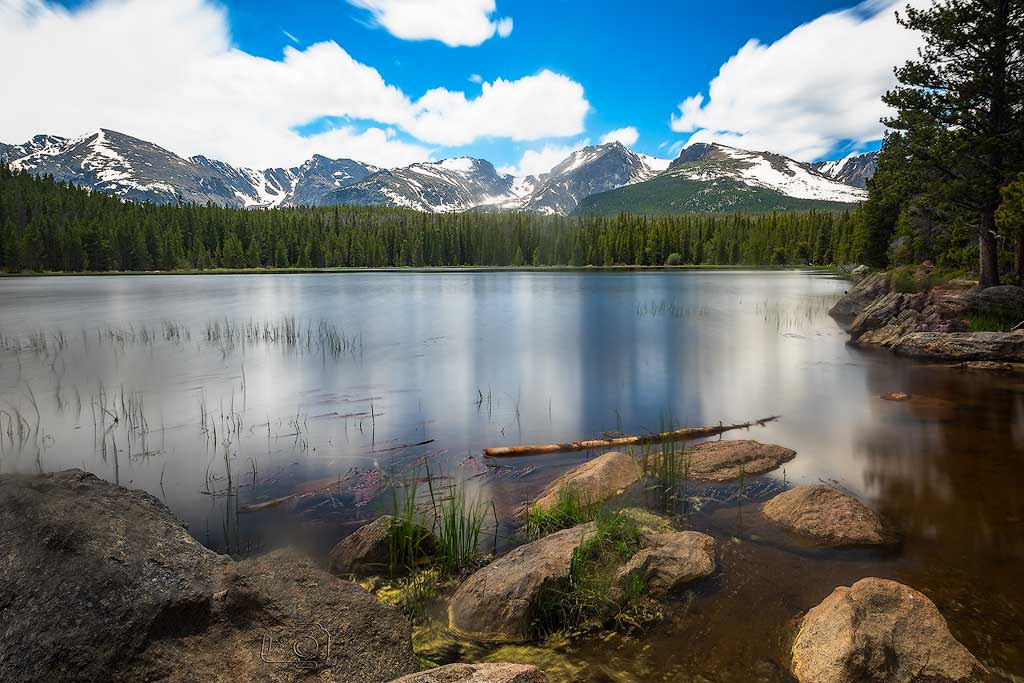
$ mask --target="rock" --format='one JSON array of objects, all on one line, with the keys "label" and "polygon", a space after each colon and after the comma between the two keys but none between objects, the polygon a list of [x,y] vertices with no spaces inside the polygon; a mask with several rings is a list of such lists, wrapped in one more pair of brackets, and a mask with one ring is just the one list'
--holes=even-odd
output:
[{"label": "rock", "polygon": [[1005,285],[972,290],[968,295],[968,299],[975,311],[979,313],[995,316],[1014,321],[1012,322],[1024,321],[1024,288],[1017,286]]},{"label": "rock", "polygon": [[780,446],[765,444],[750,440],[724,440],[702,443],[686,453],[690,478],[701,480],[725,481],[739,477],[741,465],[745,476],[761,474],[772,470],[795,457],[796,452]]},{"label": "rock", "polygon": [[637,552],[617,573],[613,584],[618,592],[626,591],[633,581],[639,580],[652,598],[665,597],[687,584],[710,575],[715,571],[715,539],[709,535],[693,531],[682,531],[655,535],[644,540],[652,545]]},{"label": "rock", "polygon": [[908,393],[904,392],[888,392],[880,396],[881,399],[889,401],[893,401],[898,402],[907,401],[912,399],[912,395]]},{"label": "rock", "polygon": [[145,492],[123,489],[77,469],[49,475],[0,475],[0,613],[5,635],[0,640],[0,680],[297,680],[310,672],[294,662],[273,665],[261,658],[261,645],[272,631],[293,631],[285,637],[302,638],[311,624],[323,625],[330,633],[338,653],[356,653],[320,662],[324,680],[382,682],[417,669],[409,625],[397,609],[384,606],[358,586],[333,578],[304,559],[283,551],[238,563],[210,551],[192,539],[161,502]]},{"label": "rock", "polygon": [[964,361],[991,361],[1024,362],[1024,331],[1012,332],[919,332],[907,334],[898,340],[892,347],[897,353],[911,357]]},{"label": "rock", "polygon": [[[372,522],[361,527],[334,546],[330,552],[328,560],[330,572],[341,577],[355,574],[369,574],[385,572],[391,568],[391,536],[394,529],[400,522],[398,518],[390,515],[383,515]],[[430,531],[417,525],[416,529],[421,539],[419,549],[425,558],[436,553],[436,541]]]},{"label": "rock", "polygon": [[449,603],[449,629],[458,635],[474,640],[488,642],[527,642],[531,636],[530,630],[540,600],[547,591],[560,589],[568,579],[573,554],[587,533],[592,533],[595,527],[593,522],[560,531],[517,548],[471,575],[456,591]]},{"label": "rock", "polygon": [[848,587],[839,587],[821,603],[810,610],[803,620],[792,650],[792,669],[800,683],[853,683],[857,682],[900,683],[922,682],[937,683],[971,683],[991,680],[988,671],[952,635],[937,608],[926,596],[909,587],[893,581],[876,578],[865,578]]},{"label": "rock", "polygon": [[993,372],[1011,372],[1024,370],[1024,365],[1006,362],[988,361],[968,361],[946,367],[962,370]]},{"label": "rock", "polygon": [[571,491],[586,503],[598,503],[612,497],[622,490],[640,479],[642,473],[633,458],[624,452],[611,451],[592,459],[565,473],[549,485],[533,504],[546,510],[556,505],[562,492]]},{"label": "rock", "polygon": [[888,292],[889,283],[886,273],[873,273],[861,280],[830,309],[829,314],[836,318],[845,319],[855,317],[871,302]]},{"label": "rock", "polygon": [[518,664],[494,663],[490,664],[453,664],[405,676],[391,683],[546,683],[547,679],[543,672],[535,666]]},{"label": "rock", "polygon": [[851,273],[853,275],[865,275],[869,273],[871,269],[867,265],[861,264],[852,270]]},{"label": "rock", "polygon": [[[654,537],[663,534],[672,533],[674,529],[670,520],[642,508],[632,507],[619,510],[617,514],[630,520],[636,525],[642,540]],[[653,543],[645,541],[645,545],[653,545]]]},{"label": "rock", "polygon": [[766,502],[762,508],[764,515],[773,521],[798,534],[808,537],[825,546],[877,545],[891,542],[894,538],[873,510],[851,495],[826,485],[799,486],[778,495]]},{"label": "rock", "polygon": [[[928,294],[924,292],[915,293],[889,292],[866,306],[856,317],[847,330],[854,341],[884,345],[891,339],[897,339],[904,334],[917,329],[922,324],[923,318],[922,312],[928,300]],[[871,338],[861,340],[866,333],[873,333]]]}]

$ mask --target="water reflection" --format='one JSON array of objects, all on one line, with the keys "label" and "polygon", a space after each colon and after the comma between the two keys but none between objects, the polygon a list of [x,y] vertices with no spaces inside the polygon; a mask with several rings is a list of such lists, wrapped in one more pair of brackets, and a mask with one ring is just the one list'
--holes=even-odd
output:
[{"label": "water reflection", "polygon": [[[694,603],[699,618],[683,618],[667,633],[694,639],[729,627],[711,625],[711,614],[732,609],[716,597],[726,591],[763,610],[746,625],[781,638],[787,618],[817,602],[837,584],[871,573],[902,578],[936,598],[960,638],[978,654],[1019,670],[1024,664],[1011,627],[1024,605],[1014,574],[1024,556],[1024,383],[1020,379],[956,372],[850,348],[841,329],[826,313],[847,284],[816,272],[680,272],[676,273],[352,273],[332,275],[150,276],[1,279],[0,302],[0,471],[81,468],[157,495],[185,520],[198,538],[216,549],[243,552],[292,541],[320,552],[374,513],[387,478],[427,462],[435,474],[469,479],[484,497],[494,499],[509,532],[512,510],[587,453],[510,461],[504,471],[466,459],[483,447],[592,437],[614,428],[633,433],[653,430],[670,421],[678,426],[750,420],[780,413],[784,418],[750,435],[798,450],[799,456],[771,477],[801,484],[833,480],[865,497],[907,531],[900,556],[827,563],[758,543],[757,511],[745,512],[739,534],[734,510],[694,517],[692,524],[744,539],[724,563],[746,568],[742,581],[728,575]],[[279,325],[289,320],[310,333],[292,344],[245,340],[230,346],[209,341],[207,326]],[[322,324],[342,339],[359,341],[356,350],[331,354],[317,336]],[[239,512],[245,506],[296,493],[301,496],[259,513]],[[726,639],[714,646],[731,657],[748,658],[750,646]],[[662,653],[684,671],[708,671],[698,661]],[[776,643],[757,655],[768,671],[777,669]],[[885,402],[879,395],[904,390],[916,398],[906,403]],[[124,417],[134,401],[140,413],[133,428]],[[987,639],[995,623],[1005,636]]]}]

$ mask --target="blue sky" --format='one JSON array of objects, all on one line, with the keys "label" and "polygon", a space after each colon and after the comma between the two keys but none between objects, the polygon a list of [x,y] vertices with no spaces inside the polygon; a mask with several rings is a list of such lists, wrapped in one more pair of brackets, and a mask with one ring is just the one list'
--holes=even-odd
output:
[{"label": "blue sky", "polygon": [[[766,3],[743,0],[639,2],[545,0],[316,0],[288,3],[259,0],[162,0],[159,11],[139,0],[77,0],[60,5],[42,0],[0,0],[0,43],[27,67],[3,90],[24,93],[23,103],[0,115],[0,140],[12,143],[39,131],[73,136],[102,125],[148,139],[183,154],[201,153],[248,165],[291,165],[313,151],[389,165],[456,155],[480,156],[510,171],[537,171],[584,142],[597,143],[612,131],[639,152],[668,158],[687,142],[712,140],[814,160],[878,147],[881,93],[892,84],[891,67],[911,55],[917,40],[892,21],[893,2],[874,0],[861,4],[823,0]],[[18,43],[58,45],[68,52],[35,63],[16,53]],[[50,112],[46,102],[54,90],[74,96],[71,107],[56,100]],[[81,83],[93,60],[98,82]]]}]

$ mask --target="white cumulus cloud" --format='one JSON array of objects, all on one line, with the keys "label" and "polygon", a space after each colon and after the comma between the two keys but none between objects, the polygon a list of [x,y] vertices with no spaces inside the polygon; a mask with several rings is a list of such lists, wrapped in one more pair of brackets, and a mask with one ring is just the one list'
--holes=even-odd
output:
[{"label": "white cumulus cloud", "polygon": [[406,40],[437,40],[451,47],[462,46],[476,46],[496,35],[505,38],[513,31],[513,19],[506,17],[497,17],[495,0],[349,0],[350,4],[368,10],[372,15],[374,22],[396,37]]},{"label": "white cumulus cloud", "polygon": [[[0,91],[6,94],[0,113],[0,140],[17,143],[41,132],[72,136],[103,126],[149,140],[185,156],[200,153],[232,163],[259,167],[298,164],[314,153],[335,157],[349,157],[384,166],[402,165],[430,158],[433,145],[468,144],[484,136],[527,140],[578,133],[589,105],[578,82],[553,72],[483,84],[481,94],[472,99],[461,93],[437,88],[416,101],[384,79],[374,67],[358,62],[335,42],[322,42],[300,49],[287,45],[279,61],[255,56],[233,46],[225,10],[209,0],[95,0],[73,10],[42,0],[0,0],[0,62],[8,66],[0,72]],[[302,136],[295,130],[326,116],[339,123],[313,136]]]},{"label": "white cumulus cloud", "polygon": [[545,70],[538,74],[513,81],[501,79],[482,83],[482,93],[474,99],[467,99],[465,93],[439,88],[428,91],[416,102],[414,119],[404,127],[417,138],[436,144],[447,145],[464,145],[480,137],[499,137],[517,140],[533,140],[548,137],[559,137],[579,134],[583,129],[584,118],[590,106],[580,84],[563,75]]},{"label": "white cumulus cloud", "polygon": [[611,142],[619,142],[628,147],[634,145],[637,141],[639,137],[638,131],[633,125],[621,128],[610,131],[600,138],[600,143],[605,144]]},{"label": "white cumulus cloud", "polygon": [[826,14],[791,31],[771,45],[751,39],[721,67],[717,76],[711,81],[706,98],[703,92],[686,98],[671,119],[672,131],[692,133],[688,142],[718,142],[754,150],[768,150],[809,161],[828,153],[836,143],[845,140],[863,143],[881,138],[885,129],[879,121],[889,110],[879,99],[895,82],[893,67],[913,58],[921,37],[897,25],[893,10],[906,4],[906,0],[868,0],[853,8]]}]

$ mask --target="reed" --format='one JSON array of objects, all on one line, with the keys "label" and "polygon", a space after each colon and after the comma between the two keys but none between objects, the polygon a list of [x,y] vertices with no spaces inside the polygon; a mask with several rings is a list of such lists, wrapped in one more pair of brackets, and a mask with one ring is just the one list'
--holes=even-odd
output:
[{"label": "reed", "polygon": [[478,498],[470,499],[464,484],[454,484],[446,487],[446,491],[436,490],[432,479],[428,475],[427,480],[434,512],[434,530],[438,548],[438,558],[443,570],[452,575],[461,574],[476,567],[480,560],[480,540],[488,513],[493,515],[495,527],[495,540],[497,531],[497,514],[493,502],[488,503]]}]

